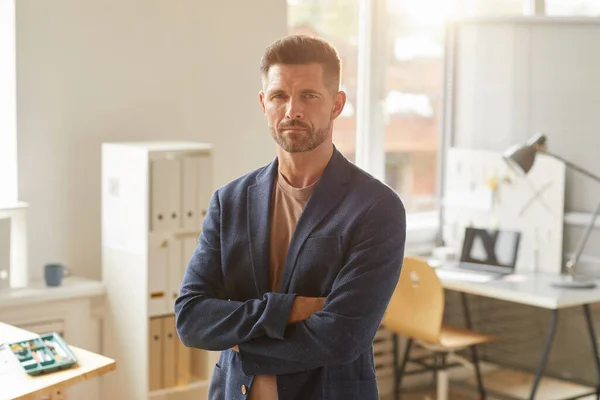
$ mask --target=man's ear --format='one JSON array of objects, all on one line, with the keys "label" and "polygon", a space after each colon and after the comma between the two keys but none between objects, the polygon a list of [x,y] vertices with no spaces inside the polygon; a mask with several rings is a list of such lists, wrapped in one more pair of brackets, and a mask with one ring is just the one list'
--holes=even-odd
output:
[{"label": "man's ear", "polygon": [[264,93],[265,92],[261,91],[259,93],[259,99],[261,106],[261,108],[263,112],[263,114],[266,114],[265,105],[264,103],[265,99]]},{"label": "man's ear", "polygon": [[345,105],[347,96],[345,92],[343,91],[338,91],[335,96],[334,101],[334,106],[332,112],[332,120],[336,119],[341,113]]}]

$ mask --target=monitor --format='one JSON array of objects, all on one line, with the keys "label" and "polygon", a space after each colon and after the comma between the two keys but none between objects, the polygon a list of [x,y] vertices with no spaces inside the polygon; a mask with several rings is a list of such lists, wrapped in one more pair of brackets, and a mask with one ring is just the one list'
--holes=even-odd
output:
[{"label": "monitor", "polygon": [[516,231],[467,227],[465,233],[460,262],[483,264],[504,267],[514,269],[516,264],[521,236],[520,232]]}]

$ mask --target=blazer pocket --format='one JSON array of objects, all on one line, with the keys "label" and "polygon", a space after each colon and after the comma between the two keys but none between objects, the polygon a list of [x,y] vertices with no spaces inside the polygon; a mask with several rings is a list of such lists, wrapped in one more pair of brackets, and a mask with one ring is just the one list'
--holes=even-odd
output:
[{"label": "blazer pocket", "polygon": [[341,238],[337,236],[325,236],[323,237],[309,237],[305,242],[298,256],[296,268],[297,273],[294,288],[299,294],[307,296],[326,296],[331,290],[332,285],[341,268]]}]

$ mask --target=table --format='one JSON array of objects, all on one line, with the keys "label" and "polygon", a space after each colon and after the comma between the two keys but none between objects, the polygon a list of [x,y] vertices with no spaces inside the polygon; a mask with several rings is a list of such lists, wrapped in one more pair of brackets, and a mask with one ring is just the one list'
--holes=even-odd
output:
[{"label": "table", "polygon": [[[100,376],[116,369],[116,362],[109,358],[72,346],[70,348],[79,360],[72,368],[35,377],[30,376],[20,367],[6,345],[0,352],[0,400],[10,399],[29,400],[36,399],[41,396],[48,396],[52,399],[66,399],[64,392],[65,388],[78,382]],[[0,322],[0,343],[8,343],[35,338],[37,334]]]},{"label": "table", "polygon": [[543,308],[551,311],[551,317],[545,340],[536,371],[529,397],[530,400],[534,399],[541,379],[544,373],[547,361],[556,332],[559,310],[572,307],[581,306],[585,315],[586,325],[590,337],[598,378],[598,383],[595,391],[585,395],[596,394],[596,398],[600,400],[600,358],[595,331],[590,310],[590,304],[600,303],[600,283],[593,289],[579,289],[553,288],[550,283],[558,281],[559,276],[537,273],[511,274],[504,277],[483,282],[477,282],[445,277],[441,271],[438,275],[444,288],[461,293],[467,328],[471,329],[471,320],[466,295],[469,294]]}]

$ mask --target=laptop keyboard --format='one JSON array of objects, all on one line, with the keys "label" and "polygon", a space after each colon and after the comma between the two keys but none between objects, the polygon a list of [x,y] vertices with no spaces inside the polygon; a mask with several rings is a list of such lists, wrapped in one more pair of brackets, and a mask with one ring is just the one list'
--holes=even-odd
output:
[{"label": "laptop keyboard", "polygon": [[481,273],[466,271],[455,270],[440,268],[436,268],[436,272],[437,276],[441,279],[456,280],[474,282],[487,282],[493,280],[498,276],[487,273]]}]

